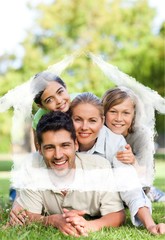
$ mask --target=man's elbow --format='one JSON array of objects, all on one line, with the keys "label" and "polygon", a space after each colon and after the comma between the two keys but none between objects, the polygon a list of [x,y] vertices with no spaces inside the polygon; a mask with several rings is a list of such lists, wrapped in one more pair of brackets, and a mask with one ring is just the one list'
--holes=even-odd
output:
[{"label": "man's elbow", "polygon": [[122,211],[117,212],[115,218],[114,226],[112,227],[118,227],[122,226],[125,222],[126,218],[126,215],[124,210],[120,210]]},{"label": "man's elbow", "polygon": [[120,213],[121,214],[120,225],[119,226],[123,225],[125,223],[126,219],[126,215],[124,210],[121,210]]}]

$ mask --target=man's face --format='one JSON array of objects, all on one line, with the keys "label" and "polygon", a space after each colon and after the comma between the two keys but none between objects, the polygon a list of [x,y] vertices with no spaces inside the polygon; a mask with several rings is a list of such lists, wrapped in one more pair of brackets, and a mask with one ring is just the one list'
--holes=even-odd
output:
[{"label": "man's face", "polygon": [[43,157],[48,168],[52,169],[53,170],[58,174],[62,176],[67,174],[70,170],[75,168],[75,153],[78,148],[77,140],[75,143],[74,141],[71,137],[71,133],[63,129],[56,131],[48,131],[42,134],[42,142],[40,146],[39,147],[39,151],[40,153]]}]

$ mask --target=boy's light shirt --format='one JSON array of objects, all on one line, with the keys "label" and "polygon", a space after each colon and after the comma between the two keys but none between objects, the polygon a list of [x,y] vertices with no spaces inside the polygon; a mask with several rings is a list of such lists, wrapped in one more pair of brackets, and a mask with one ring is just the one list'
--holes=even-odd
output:
[{"label": "boy's light shirt", "polygon": [[[133,166],[129,164],[125,164],[117,160],[115,156],[119,148],[125,146],[126,142],[123,136],[114,133],[109,129],[105,126],[104,125],[99,134],[96,142],[94,146],[89,150],[85,153],[92,154],[98,154],[106,158],[110,162],[115,174],[115,179],[117,182],[121,198],[126,204],[129,208],[131,216],[132,223],[136,226],[138,226],[142,224],[140,220],[138,219],[137,214],[137,213],[140,208],[145,206],[149,208],[150,212],[152,212],[151,201],[147,198],[139,184],[140,184],[140,182],[136,174],[136,170]],[[124,184],[123,190],[121,191],[123,185],[121,184]],[[131,189],[130,187],[134,186],[135,187]],[[137,183],[137,186],[134,184]],[[138,180],[138,182],[135,181]]]},{"label": "boy's light shirt", "polygon": [[[32,125],[32,127],[35,131],[36,129],[36,127],[41,117],[49,112],[49,110],[41,108],[39,108],[37,112],[35,114],[33,118]],[[80,93],[72,93],[74,94],[70,94],[71,101]]]}]

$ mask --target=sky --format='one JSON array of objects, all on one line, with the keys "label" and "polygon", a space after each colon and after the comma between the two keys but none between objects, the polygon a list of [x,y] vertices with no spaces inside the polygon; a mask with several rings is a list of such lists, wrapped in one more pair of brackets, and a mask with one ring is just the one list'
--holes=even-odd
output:
[{"label": "sky", "polygon": [[[0,0],[0,30],[1,34],[0,43],[0,55],[4,54],[5,52],[12,53],[16,53],[21,54],[21,48],[18,47],[20,42],[25,38],[26,34],[26,29],[27,29],[32,26],[33,19],[32,14],[26,7],[26,3],[29,2],[34,5],[40,2],[48,2],[51,0]],[[157,16],[154,23],[154,29],[156,29],[165,18],[164,10],[165,8],[165,1],[161,0],[149,0],[151,6],[152,6],[156,7],[157,11]]]}]

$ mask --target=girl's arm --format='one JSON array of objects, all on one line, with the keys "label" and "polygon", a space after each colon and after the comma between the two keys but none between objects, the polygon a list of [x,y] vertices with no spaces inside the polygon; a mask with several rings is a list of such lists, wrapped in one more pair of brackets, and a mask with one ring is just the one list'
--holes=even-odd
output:
[{"label": "girl's arm", "polygon": [[37,130],[33,129],[33,133],[34,143],[36,151],[38,150],[38,145],[37,140],[36,131]]}]

